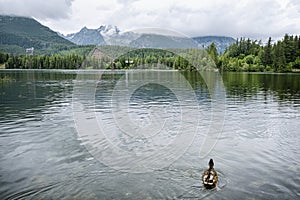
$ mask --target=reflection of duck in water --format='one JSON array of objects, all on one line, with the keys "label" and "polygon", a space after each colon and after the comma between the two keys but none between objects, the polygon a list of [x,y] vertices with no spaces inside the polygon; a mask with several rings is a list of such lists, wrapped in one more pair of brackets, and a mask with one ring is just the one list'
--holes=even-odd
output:
[{"label": "reflection of duck in water", "polygon": [[214,164],[213,159],[210,159],[209,164],[209,169],[205,170],[202,176],[202,181],[206,189],[210,189],[215,188],[218,180],[218,176],[216,171],[215,171],[213,167],[214,167]]}]

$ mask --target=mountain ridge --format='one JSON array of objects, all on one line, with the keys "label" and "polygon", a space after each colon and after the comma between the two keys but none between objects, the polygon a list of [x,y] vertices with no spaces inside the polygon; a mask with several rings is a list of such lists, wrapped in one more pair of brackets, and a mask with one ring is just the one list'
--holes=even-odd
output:
[{"label": "mountain ridge", "polygon": [[[117,26],[111,25],[102,25],[96,29],[88,29],[91,30],[98,31],[98,35],[101,35],[105,42],[85,43],[80,43],[73,39],[74,35],[79,36],[82,29],[79,32],[70,34],[63,36],[65,38],[76,44],[92,44],[97,45],[101,44],[112,45],[128,46],[144,48],[206,48],[213,42],[214,42],[219,53],[223,53],[230,45],[236,41],[234,38],[227,36],[203,36],[191,37],[191,38],[175,36],[159,34],[148,33],[126,32],[122,32]],[[96,37],[96,31],[94,36],[90,35],[92,37]]]},{"label": "mountain ridge", "polygon": [[84,27],[78,32],[65,35],[59,33],[52,30],[48,27],[43,25],[33,18],[27,17],[14,16],[0,15],[0,51],[24,54],[26,48],[34,47],[35,52],[44,53],[56,53],[62,50],[66,50],[73,45],[110,45],[129,46],[139,48],[206,48],[213,42],[214,42],[219,53],[223,53],[227,47],[236,41],[232,37],[220,36],[202,36],[190,38],[156,33],[141,33],[129,31],[124,32],[114,25],[102,25],[95,29],[91,29]]},{"label": "mountain ridge", "polygon": [[12,47],[18,51],[25,52],[25,48],[35,47],[34,49],[42,51],[46,51],[51,49],[60,48],[64,48],[75,44],[59,36],[56,32],[52,30],[48,27],[43,25],[34,19],[29,17],[12,16],[4,15],[0,15],[0,50],[2,51],[8,49],[8,50]]},{"label": "mountain ridge", "polygon": [[85,25],[79,32],[66,35],[65,38],[66,39],[78,45],[98,45],[105,44],[105,42],[103,36],[100,34],[99,33],[97,29],[88,29]]}]

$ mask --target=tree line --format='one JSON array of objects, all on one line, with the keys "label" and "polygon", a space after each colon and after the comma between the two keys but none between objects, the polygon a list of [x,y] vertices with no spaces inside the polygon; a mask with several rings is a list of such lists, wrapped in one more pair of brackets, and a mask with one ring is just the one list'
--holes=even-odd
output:
[{"label": "tree line", "polygon": [[[9,69],[77,69],[82,66],[89,68],[100,69],[133,69],[145,65],[156,67],[163,66],[169,69],[187,70],[192,71],[202,66],[210,66],[214,63],[220,71],[238,71],[261,72],[288,72],[300,70],[300,37],[286,34],[282,40],[272,43],[272,38],[270,37],[266,45],[263,45],[261,41],[242,38],[236,40],[236,42],[228,47],[224,53],[219,55],[213,42],[206,50],[210,58],[208,59],[204,53],[195,49],[187,49],[185,52],[178,49],[171,49],[167,50],[159,49],[136,49],[127,47],[109,46],[98,47],[103,54],[111,56],[92,57],[88,57],[80,55],[74,51],[72,54],[58,55],[35,55],[31,56],[27,55],[12,55],[0,52],[0,63],[5,63],[5,67]],[[116,58],[112,59],[115,55],[110,55],[113,53],[121,54]],[[190,63],[189,60],[194,60],[194,63]],[[80,49],[75,51],[80,52]],[[122,55],[125,50],[126,53]]]},{"label": "tree line", "polygon": [[84,59],[84,57],[74,54],[62,56],[63,55],[10,55],[6,53],[0,53],[0,63],[5,63],[5,68],[10,69],[76,69],[80,68],[82,63]]},{"label": "tree line", "polygon": [[[180,70],[187,70],[192,71],[196,69],[185,57],[184,55],[180,56],[180,54],[176,54],[174,49],[165,50],[161,49],[136,49],[138,50],[131,51],[121,56],[114,60],[115,65],[114,67],[118,69],[126,68],[128,69],[132,69],[145,66],[145,67],[150,68],[152,67],[155,68],[173,69]],[[200,52],[195,51],[194,54],[195,55]],[[191,50],[190,52],[186,52],[189,54],[193,53]]]},{"label": "tree line", "polygon": [[[205,50],[197,49],[162,49],[142,48],[130,49],[126,52],[122,50],[119,50],[119,46],[114,46],[104,47],[100,46],[98,50],[95,51],[96,53],[90,57],[87,57],[83,64],[84,66],[89,67],[96,69],[171,69],[180,70],[195,71],[196,69],[205,70],[214,67],[214,62],[209,57]],[[114,55],[119,55],[119,57],[115,58],[110,57],[110,52],[114,52]]]},{"label": "tree line", "polygon": [[216,58],[216,64],[220,70],[229,71],[262,71],[285,72],[289,72],[300,69],[300,37],[286,34],[282,40],[272,43],[272,38],[270,37],[266,45],[262,45],[261,41],[247,39],[243,38],[237,39],[236,43],[235,43],[228,47],[223,55],[217,55],[217,52],[213,49],[215,48],[213,44],[208,48],[209,53],[211,56]]}]

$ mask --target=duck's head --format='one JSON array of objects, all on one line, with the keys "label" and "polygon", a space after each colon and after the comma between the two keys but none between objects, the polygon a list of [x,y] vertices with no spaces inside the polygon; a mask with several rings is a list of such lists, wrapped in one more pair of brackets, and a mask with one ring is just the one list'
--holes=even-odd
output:
[{"label": "duck's head", "polygon": [[209,163],[209,167],[211,170],[214,166],[214,164],[213,159],[210,159],[208,165]]}]

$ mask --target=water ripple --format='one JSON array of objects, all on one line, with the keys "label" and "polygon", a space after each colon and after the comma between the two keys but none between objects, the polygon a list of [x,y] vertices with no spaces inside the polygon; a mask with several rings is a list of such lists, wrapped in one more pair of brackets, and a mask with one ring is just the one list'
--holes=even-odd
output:
[{"label": "water ripple", "polygon": [[[241,83],[241,74],[234,78],[228,75],[224,80],[227,92],[226,103],[226,115],[222,134],[213,150],[209,154],[215,161],[215,168],[219,175],[218,189],[206,190],[201,183],[201,174],[207,167],[208,158],[200,159],[199,154],[200,147],[208,132],[208,127],[214,128],[211,119],[212,100],[207,89],[200,79],[191,83],[198,100],[199,116],[192,114],[188,115],[186,126],[191,126],[189,119],[199,119],[198,132],[187,150],[170,165],[160,168],[151,168],[151,172],[143,173],[127,173],[113,169],[93,157],[85,147],[87,140],[78,136],[73,118],[72,101],[73,85],[76,74],[72,72],[33,72],[30,77],[36,78],[28,80],[27,73],[21,74],[15,83],[0,86],[0,199],[171,199],[241,199],[298,199],[300,185],[299,122],[300,114],[299,84],[289,84],[289,80],[299,83],[296,75],[283,78],[288,83],[281,85],[277,82],[272,85],[269,76],[264,77],[269,81],[260,80],[260,75],[248,75],[256,79],[246,80],[248,84]],[[153,123],[161,125],[157,118],[165,119],[165,124],[156,132],[143,132],[138,135],[131,133],[125,134],[116,127],[111,106],[117,104],[124,99],[121,95],[111,99],[115,84],[125,72],[118,72],[114,74],[108,74],[108,78],[99,80],[94,102],[87,97],[84,90],[81,94],[85,102],[81,111],[92,111],[105,131],[109,145],[102,140],[94,140],[94,144],[107,148],[113,143],[117,149],[138,156],[143,153],[151,155],[159,149],[157,157],[153,156],[152,162],[156,162],[159,156],[169,159],[170,153],[164,149],[177,137],[181,119],[181,108],[187,109],[192,100],[187,98],[181,103],[170,90],[149,84],[135,91],[129,100],[128,115],[135,125],[136,133]],[[131,161],[123,161],[125,165]],[[252,84],[253,80],[259,81]],[[116,162],[124,160],[120,158]]]}]

